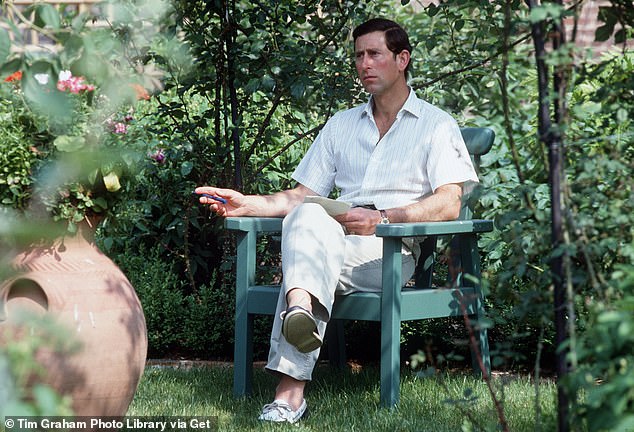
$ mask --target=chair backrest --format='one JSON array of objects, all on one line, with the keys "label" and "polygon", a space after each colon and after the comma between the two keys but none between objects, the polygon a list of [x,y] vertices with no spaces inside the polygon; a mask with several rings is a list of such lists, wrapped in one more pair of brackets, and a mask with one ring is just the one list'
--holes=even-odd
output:
[{"label": "chair backrest", "polygon": [[476,165],[476,169],[479,169],[480,159],[481,156],[489,152],[494,142],[495,134],[493,130],[489,128],[479,127],[466,127],[461,129],[461,133],[465,142],[466,146]]},{"label": "chair backrest", "polygon": [[[469,127],[460,129],[467,148],[471,156],[477,172],[479,172],[481,156],[489,152],[493,145],[495,137],[494,131],[490,128],[478,127]],[[463,190],[463,194],[461,210],[459,220],[468,220],[472,218],[473,214],[473,208],[476,200],[472,190],[476,189],[474,184],[469,184]]]},{"label": "chair backrest", "polygon": [[[489,152],[493,145],[495,137],[494,131],[490,128],[478,127],[469,127],[460,129],[467,148],[473,160],[477,172],[479,172],[480,160],[481,156]],[[433,270],[435,260],[437,237],[426,237],[420,242],[421,254],[420,259],[417,265],[414,277],[416,287],[430,287],[432,282]],[[475,185],[468,185],[463,192],[462,202],[459,220],[468,220],[472,219],[474,206],[477,200],[474,193]]]}]

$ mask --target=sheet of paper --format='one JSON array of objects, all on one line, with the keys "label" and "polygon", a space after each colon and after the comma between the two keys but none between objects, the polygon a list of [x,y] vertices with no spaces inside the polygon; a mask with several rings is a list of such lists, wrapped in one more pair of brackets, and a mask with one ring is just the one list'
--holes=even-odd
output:
[{"label": "sheet of paper", "polygon": [[335,200],[326,197],[318,196],[306,196],[304,200],[305,203],[316,203],[321,205],[326,211],[329,215],[334,216],[345,213],[351,208],[351,204],[347,202]]}]

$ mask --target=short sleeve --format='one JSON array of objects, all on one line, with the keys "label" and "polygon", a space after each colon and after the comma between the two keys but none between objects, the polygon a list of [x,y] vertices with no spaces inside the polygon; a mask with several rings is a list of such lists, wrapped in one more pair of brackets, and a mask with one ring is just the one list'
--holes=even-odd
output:
[{"label": "short sleeve", "polygon": [[433,191],[446,184],[455,183],[462,183],[470,181],[478,182],[478,178],[459,127],[453,118],[448,116],[436,127],[432,141],[427,166],[427,174]]},{"label": "short sleeve", "polygon": [[302,159],[293,173],[292,178],[322,196],[328,196],[333,188],[336,174],[336,169],[334,161],[333,150],[334,141],[333,137],[334,121],[335,117],[328,121]]}]

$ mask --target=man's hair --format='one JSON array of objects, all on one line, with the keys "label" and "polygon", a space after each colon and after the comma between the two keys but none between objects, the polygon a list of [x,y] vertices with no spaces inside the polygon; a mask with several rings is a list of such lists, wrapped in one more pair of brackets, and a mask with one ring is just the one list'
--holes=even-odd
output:
[{"label": "man's hair", "polygon": [[[412,49],[407,33],[400,25],[393,21],[382,18],[373,18],[361,24],[354,29],[352,34],[354,42],[356,42],[357,38],[366,34],[378,31],[384,32],[386,44],[387,48],[396,55],[406,49],[411,55]],[[405,70],[406,77],[410,70],[411,62],[411,58]]]}]

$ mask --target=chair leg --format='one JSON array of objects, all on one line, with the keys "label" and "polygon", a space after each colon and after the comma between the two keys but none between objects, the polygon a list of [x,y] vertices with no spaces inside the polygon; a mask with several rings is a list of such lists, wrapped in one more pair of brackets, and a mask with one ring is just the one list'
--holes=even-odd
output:
[{"label": "chair leg", "polygon": [[489,346],[487,328],[482,326],[481,321],[485,316],[484,304],[482,294],[479,293],[474,305],[477,314],[471,318],[476,321],[473,326],[474,338],[479,351],[475,351],[473,346],[471,350],[472,360],[472,366],[476,375],[483,376],[483,370],[487,376],[490,375],[491,369],[491,363]]},{"label": "chair leg", "polygon": [[478,355],[479,354],[483,365],[487,375],[490,375],[491,371],[491,364],[489,346],[487,333],[486,329],[475,330],[475,337],[476,341],[479,345],[479,353],[478,353],[472,349],[471,352],[472,362],[472,366],[474,373],[478,376],[483,376]]},{"label": "chair leg", "polygon": [[402,258],[401,253],[402,243],[400,239],[384,238],[383,243],[381,314],[381,360],[380,373],[381,377],[380,392],[381,406],[391,408],[399,402],[400,370],[400,339],[401,305]]},{"label": "chair leg", "polygon": [[248,288],[254,285],[255,278],[256,250],[256,241],[257,237],[255,231],[238,232],[237,237],[236,300],[234,339],[234,396],[244,396],[251,393],[252,389],[253,335],[253,317],[248,312]]},{"label": "chair leg", "polygon": [[383,320],[381,324],[381,349],[380,372],[380,398],[381,406],[388,408],[393,408],[399,401],[400,393],[400,320],[394,322]]},{"label": "chair leg", "polygon": [[326,338],[328,346],[328,357],[330,365],[335,368],[343,370],[346,365],[346,355],[344,329],[344,320],[337,319],[333,319],[329,321],[326,331]]},{"label": "chair leg", "polygon": [[469,318],[476,321],[473,329],[478,351],[471,347],[472,359],[472,366],[476,374],[482,375],[480,360],[488,376],[491,366],[487,329],[480,327],[480,321],[485,317],[484,300],[480,284],[481,271],[480,270],[480,262],[476,234],[460,235],[460,256],[463,272],[471,277],[462,277],[462,282],[466,285],[473,286],[475,291],[473,300],[474,315]]},{"label": "chair leg", "polygon": [[234,395],[237,397],[245,396],[251,394],[252,390],[253,362],[253,316],[249,315],[245,312],[242,316],[236,317],[235,326],[234,359]]}]

